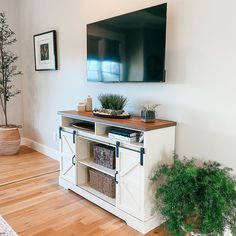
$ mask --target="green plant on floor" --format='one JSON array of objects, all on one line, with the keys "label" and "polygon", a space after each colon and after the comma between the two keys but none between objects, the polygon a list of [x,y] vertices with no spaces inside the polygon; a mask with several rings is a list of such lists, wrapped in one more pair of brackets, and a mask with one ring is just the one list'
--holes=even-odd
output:
[{"label": "green plant on floor", "polygon": [[123,110],[126,105],[128,101],[127,97],[121,96],[123,95],[109,94],[100,94],[98,97],[98,99],[101,104],[102,108],[112,110]]},{"label": "green plant on floor", "polygon": [[186,159],[180,160],[177,155],[174,155],[173,160],[173,164],[169,165],[161,165],[155,172],[151,179],[158,185],[155,195],[156,201],[156,210],[161,213],[166,221],[166,225],[170,233],[175,236],[184,235],[188,232],[199,233],[209,235],[223,235],[225,228],[229,228],[235,236],[236,216],[236,180],[231,174],[231,168],[223,168],[218,162],[206,162],[197,167],[195,159]]},{"label": "green plant on floor", "polygon": [[9,28],[6,17],[4,13],[0,13],[0,105],[2,109],[4,116],[4,126],[7,127],[9,126],[7,113],[8,103],[11,98],[20,93],[20,90],[15,90],[13,89],[14,85],[13,83],[13,79],[22,74],[20,71],[17,71],[17,67],[15,64],[18,58],[10,49],[10,46],[16,42],[15,33]]}]

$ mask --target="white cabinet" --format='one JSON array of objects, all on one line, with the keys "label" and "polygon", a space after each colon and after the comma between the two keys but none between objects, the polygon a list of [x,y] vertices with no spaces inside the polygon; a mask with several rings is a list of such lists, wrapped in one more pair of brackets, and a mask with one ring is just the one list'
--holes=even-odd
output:
[{"label": "white cabinet", "polygon": [[[157,120],[153,123],[142,123],[139,117],[132,117],[126,120],[110,119],[94,117],[91,113],[87,112],[66,111],[58,113],[62,116],[60,133],[61,141],[61,164],[59,183],[62,186],[73,191],[92,202],[124,220],[130,226],[144,234],[158,226],[162,223],[159,215],[153,213],[153,209],[155,205],[155,195],[156,187],[152,185],[150,178],[157,165],[171,159],[175,144],[175,129],[176,123],[171,121]],[[93,144],[103,144],[113,147],[116,153],[115,161],[116,165],[115,169],[109,169],[94,162]],[[105,191],[99,192],[90,178],[89,171],[91,168],[104,174],[111,178],[115,178],[116,182],[115,187],[116,194],[115,199],[105,195]],[[144,143],[134,142],[129,142],[123,139],[119,140],[109,137],[110,129],[118,127],[122,129],[129,129],[139,134],[143,133],[144,139]],[[82,126],[75,128],[74,125],[84,123],[91,123],[85,127],[93,127],[87,129]]]},{"label": "white cabinet", "polygon": [[143,167],[140,162],[140,153],[138,152],[122,148],[119,148],[119,154],[116,160],[116,168],[118,173],[116,177],[117,178],[116,191],[116,206],[120,209],[137,218],[142,219],[143,213],[143,205],[144,207],[143,200]]},{"label": "white cabinet", "polygon": [[76,140],[75,134],[72,133],[74,132],[69,132],[61,131],[61,153],[60,172],[60,176],[68,181],[69,181],[74,184],[76,184],[76,153],[75,138]]}]

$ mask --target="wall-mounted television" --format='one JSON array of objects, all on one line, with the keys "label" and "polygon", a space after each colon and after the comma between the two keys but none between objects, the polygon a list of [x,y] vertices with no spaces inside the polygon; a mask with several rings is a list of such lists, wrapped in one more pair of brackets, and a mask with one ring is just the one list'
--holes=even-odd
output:
[{"label": "wall-mounted television", "polygon": [[137,11],[96,22],[87,25],[87,80],[95,82],[165,82],[165,58],[166,34],[167,4],[162,4],[157,6],[151,7]]}]

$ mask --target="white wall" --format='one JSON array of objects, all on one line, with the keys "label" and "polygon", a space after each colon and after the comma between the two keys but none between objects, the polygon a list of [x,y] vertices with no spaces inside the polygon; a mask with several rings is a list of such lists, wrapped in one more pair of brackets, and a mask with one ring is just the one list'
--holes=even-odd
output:
[{"label": "white wall", "polygon": [[[130,101],[127,109],[131,112],[138,113],[142,104],[153,103],[158,103],[162,104],[158,112],[160,118],[174,120],[178,122],[176,141],[177,154],[215,160],[232,167],[236,170],[235,152],[236,142],[236,95],[235,91],[236,83],[235,69],[236,55],[236,15],[234,11],[236,7],[236,0],[219,1],[211,0],[168,0],[168,31],[166,67],[167,71],[167,82],[163,84],[117,84],[87,83],[86,78],[86,24],[113,16],[158,4],[164,2],[159,0],[101,0],[97,1],[91,0],[39,0],[21,0],[21,21],[22,45],[21,49],[24,68],[24,110],[25,136],[53,148],[58,148],[58,143],[53,140],[53,133],[57,131],[58,121],[57,110],[74,109],[78,101],[83,99],[88,95],[92,95],[95,99],[100,92],[113,92],[127,95]],[[32,35],[53,29],[57,30],[58,36],[59,71],[51,72],[34,72],[34,65]]]},{"label": "white wall", "polygon": [[[19,1],[17,0],[0,0],[0,12],[4,12],[6,14],[7,20],[8,23],[11,29],[16,33],[16,37],[18,41],[17,43],[11,46],[11,49],[19,58],[16,64],[18,65],[18,69],[20,70],[21,66],[20,45],[19,23]],[[23,111],[22,98],[22,94],[18,95],[10,100],[8,107],[8,119],[9,123],[17,124],[18,125],[22,125],[23,123]],[[22,82],[19,76],[19,79],[14,80],[15,89],[22,89],[21,86]],[[3,115],[1,107],[0,108],[0,124],[4,124],[4,115]]]}]

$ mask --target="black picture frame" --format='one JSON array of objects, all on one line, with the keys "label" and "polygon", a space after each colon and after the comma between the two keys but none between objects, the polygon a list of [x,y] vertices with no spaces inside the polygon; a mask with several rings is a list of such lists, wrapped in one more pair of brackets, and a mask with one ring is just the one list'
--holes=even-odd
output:
[{"label": "black picture frame", "polygon": [[35,71],[45,71],[58,70],[57,51],[57,39],[56,30],[51,30],[53,31],[49,31],[42,33],[34,35],[33,36],[34,51]]}]

